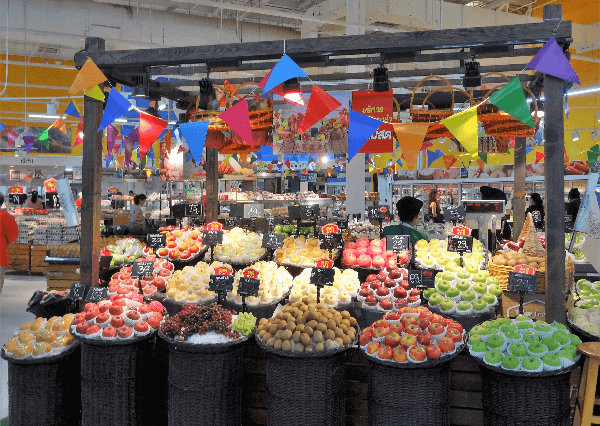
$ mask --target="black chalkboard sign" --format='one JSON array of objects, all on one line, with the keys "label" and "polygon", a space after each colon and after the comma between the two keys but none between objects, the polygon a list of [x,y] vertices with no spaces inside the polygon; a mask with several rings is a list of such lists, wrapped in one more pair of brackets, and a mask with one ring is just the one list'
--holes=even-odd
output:
[{"label": "black chalkboard sign", "polygon": [[473,236],[466,236],[452,235],[448,237],[448,244],[447,251],[451,252],[468,253],[472,253],[473,243]]},{"label": "black chalkboard sign", "polygon": [[27,198],[27,194],[9,194],[8,197],[8,203],[14,205],[21,205],[25,202]]},{"label": "black chalkboard sign", "polygon": [[367,210],[368,216],[367,216],[369,220],[374,220],[381,221],[390,219],[390,209],[386,206],[368,206]]},{"label": "black chalkboard sign", "polygon": [[83,284],[77,283],[73,283],[67,296],[69,298],[75,300],[83,300],[83,299],[88,288],[88,286]]},{"label": "black chalkboard sign", "polygon": [[243,217],[246,218],[263,218],[264,216],[264,204],[244,204],[243,207]]},{"label": "black chalkboard sign", "polygon": [[349,222],[348,224],[348,220],[340,220],[336,222],[340,230],[344,230],[348,228]]},{"label": "black chalkboard sign", "polygon": [[334,278],[335,274],[335,270],[331,268],[312,268],[310,280],[310,283],[319,286],[329,286],[333,285]]},{"label": "black chalkboard sign", "polygon": [[89,288],[87,293],[85,297],[85,301],[88,302],[93,303],[97,303],[107,298],[108,288],[104,287],[92,287],[90,288]]},{"label": "black chalkboard sign", "polygon": [[166,218],[166,225],[169,226],[177,226],[177,219],[175,218]]},{"label": "black chalkboard sign", "polygon": [[260,283],[260,280],[256,279],[241,277],[239,281],[238,287],[238,291],[237,291],[240,296],[253,296],[257,297]]},{"label": "black chalkboard sign", "polygon": [[112,256],[102,256],[101,254],[99,261],[99,268],[100,270],[104,270],[108,269],[113,258]]},{"label": "black chalkboard sign", "polygon": [[410,237],[407,235],[386,235],[386,250],[391,251],[397,252],[404,251],[408,251],[410,243]]},{"label": "black chalkboard sign", "polygon": [[209,290],[216,292],[230,292],[233,290],[234,278],[233,276],[214,275],[210,275],[209,284]]},{"label": "black chalkboard sign", "polygon": [[299,206],[289,206],[288,209],[288,215],[289,219],[293,220],[297,220],[301,219],[301,211]]},{"label": "black chalkboard sign", "polygon": [[185,208],[184,213],[185,217],[194,217],[201,216],[202,212],[202,208],[200,204],[185,204]]},{"label": "black chalkboard sign", "polygon": [[413,270],[408,270],[408,278],[409,288],[431,288],[435,287],[435,276],[438,271],[427,269],[417,269]]},{"label": "black chalkboard sign", "polygon": [[154,268],[154,261],[141,261],[139,262],[134,262],[132,266],[131,276],[137,278],[141,281],[144,277],[148,277],[152,276]]},{"label": "black chalkboard sign", "polygon": [[331,234],[320,234],[319,236],[321,249],[326,250],[332,250],[340,248],[342,244],[342,235],[339,233],[335,233]]},{"label": "black chalkboard sign", "polygon": [[292,225],[292,221],[289,219],[282,219],[281,222],[282,225]]},{"label": "black chalkboard sign", "polygon": [[301,206],[300,207],[300,219],[303,221],[314,221],[318,219],[320,210],[319,209],[318,205],[303,205]]},{"label": "black chalkboard sign", "polygon": [[268,227],[274,227],[276,223],[275,218],[273,217],[266,217],[265,216],[264,221]]},{"label": "black chalkboard sign", "polygon": [[269,248],[276,249],[283,248],[284,240],[284,235],[275,233],[263,233],[262,248]]},{"label": "black chalkboard sign", "polygon": [[104,225],[107,226],[113,226],[113,218],[105,218],[104,221]]},{"label": "black chalkboard sign", "polygon": [[568,223],[573,222],[573,216],[571,215],[565,215],[565,223]]},{"label": "black chalkboard sign", "polygon": [[537,275],[524,274],[524,273],[509,272],[508,282],[507,286],[508,290],[520,292],[531,293],[536,293],[537,287]]},{"label": "black chalkboard sign", "polygon": [[165,247],[166,241],[166,235],[164,234],[147,234],[147,246],[152,249],[155,250],[159,248]]},{"label": "black chalkboard sign", "polygon": [[238,226],[239,222],[239,219],[237,218],[229,218],[225,219],[225,226],[232,228]]},{"label": "black chalkboard sign", "polygon": [[203,239],[202,241],[203,245],[208,246],[217,246],[222,244],[223,240],[223,231],[203,231]]}]

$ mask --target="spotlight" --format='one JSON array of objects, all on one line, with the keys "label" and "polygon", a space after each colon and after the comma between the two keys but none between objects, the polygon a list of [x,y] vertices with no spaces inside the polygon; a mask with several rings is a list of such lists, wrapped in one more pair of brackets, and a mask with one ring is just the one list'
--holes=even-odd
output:
[{"label": "spotlight", "polygon": [[480,64],[474,61],[474,56],[471,62],[466,62],[464,65],[465,70],[465,74],[463,77],[463,85],[464,89],[477,87],[481,86],[481,75],[479,69]]},{"label": "spotlight", "polygon": [[599,123],[600,121],[600,111],[596,112],[596,118]]},{"label": "spotlight", "polygon": [[299,82],[297,78],[293,78],[286,81],[282,84],[283,97],[287,101],[294,104],[303,106],[306,104],[302,98],[302,94]]},{"label": "spotlight", "polygon": [[573,131],[571,135],[572,139],[572,141],[576,141],[579,140],[580,136],[580,132],[576,130],[577,131]]},{"label": "spotlight", "polygon": [[149,78],[146,74],[141,76],[133,76],[132,79],[133,84],[132,91],[132,97],[143,98],[149,98],[150,94],[150,89],[149,91],[148,82]]},{"label": "spotlight", "polygon": [[329,160],[329,158],[324,156],[323,158],[322,156],[321,163],[323,164],[327,164]]},{"label": "spotlight", "polygon": [[216,98],[216,93],[213,84],[212,80],[208,77],[199,80],[199,95],[198,108],[204,110],[215,110],[213,107],[213,102]]},{"label": "spotlight", "polygon": [[373,70],[374,77],[373,86],[373,90],[376,92],[385,92],[390,90],[390,81],[388,77],[388,69],[382,66]]},{"label": "spotlight", "polygon": [[163,100],[161,100],[158,104],[158,110],[161,111],[166,109],[167,107],[167,101]]},{"label": "spotlight", "polygon": [[592,131],[590,135],[592,140],[594,140],[598,139],[600,135],[600,131],[598,129],[594,129],[596,130]]}]

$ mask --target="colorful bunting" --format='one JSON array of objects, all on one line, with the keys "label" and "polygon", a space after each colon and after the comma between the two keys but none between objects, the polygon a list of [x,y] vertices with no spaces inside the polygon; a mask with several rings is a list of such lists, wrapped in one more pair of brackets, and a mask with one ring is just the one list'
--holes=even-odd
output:
[{"label": "colorful bunting", "polygon": [[472,107],[464,111],[460,112],[442,120],[442,122],[454,136],[470,154],[477,154],[478,150],[478,132],[477,111],[477,107]]},{"label": "colorful bunting", "polygon": [[491,95],[488,102],[496,106],[518,120],[531,127],[534,127],[535,125],[532,119],[530,110],[526,100],[524,92],[520,81],[518,77],[514,77],[511,81]]},{"label": "colorful bunting", "polygon": [[348,152],[347,156],[349,162],[356,154],[371,137],[375,131],[379,128],[382,122],[378,120],[352,110],[349,110],[349,123],[348,146]]},{"label": "colorful bunting", "polygon": [[152,144],[152,150],[154,158],[154,167],[159,169],[160,165],[160,140],[158,140]]},{"label": "colorful bunting", "polygon": [[284,178],[288,176],[290,172],[291,171],[287,170],[284,172]]},{"label": "colorful bunting", "polygon": [[269,173],[273,173],[272,172],[274,165],[272,164],[268,164],[268,167],[267,165]]},{"label": "colorful bunting", "polygon": [[49,128],[56,128],[60,130],[61,132],[66,133],[66,126],[65,122],[63,118],[57,118],[59,119],[55,120]]},{"label": "colorful bunting", "polygon": [[80,119],[82,118],[80,113],[77,107],[74,103],[75,102],[70,102],[70,103],[64,112],[63,115],[67,115],[76,118]]},{"label": "colorful bunting", "polygon": [[88,58],[85,63],[79,71],[68,92],[70,96],[72,96],[81,91],[90,88],[106,81],[106,77],[96,65],[91,58]]},{"label": "colorful bunting", "polygon": [[592,149],[587,151],[588,163],[589,165],[593,165],[598,157],[600,156],[600,152],[599,152]]},{"label": "colorful bunting", "polygon": [[271,69],[266,75],[258,84],[259,87],[263,88],[263,92],[264,90],[264,88],[271,74],[273,69]]},{"label": "colorful bunting", "polygon": [[478,155],[482,161],[486,164],[487,164],[487,154],[485,153],[479,153]]},{"label": "colorful bunting", "polygon": [[580,84],[579,78],[569,61],[564,54],[562,49],[553,36],[538,52],[527,65],[528,68],[533,69],[539,72],[547,74],[569,81]]},{"label": "colorful bunting", "polygon": [[112,122],[126,114],[128,112],[132,105],[129,101],[114,88],[111,88],[100,125],[97,131],[100,131],[105,128],[109,126]]},{"label": "colorful bunting", "polygon": [[199,121],[187,123],[179,123],[179,129],[185,138],[188,146],[197,165],[200,165],[208,130],[209,120]]},{"label": "colorful bunting", "polygon": [[112,150],[113,152],[114,145],[118,132],[116,128],[115,128],[111,125],[109,125],[107,129],[107,155],[112,155]]},{"label": "colorful bunting", "polygon": [[429,149],[429,148],[433,146],[433,144],[432,142],[428,140],[429,141],[424,141],[421,148],[421,151],[424,152]]},{"label": "colorful bunting", "polygon": [[291,168],[290,161],[291,160],[286,160],[285,162],[284,160],[284,165],[289,169]]},{"label": "colorful bunting", "polygon": [[23,136],[23,141],[25,144],[27,152],[27,154],[30,154],[34,142],[35,136]]},{"label": "colorful bunting", "polygon": [[454,164],[457,160],[453,156],[447,155],[443,155],[443,159],[445,166],[446,170],[449,170]]},{"label": "colorful bunting", "polygon": [[416,168],[418,156],[430,123],[408,123],[394,123],[393,126],[395,134],[404,156],[407,167],[411,173]]},{"label": "colorful bunting", "polygon": [[239,102],[219,115],[220,118],[228,124],[232,131],[233,131],[244,141],[249,145],[253,145],[252,138],[252,134],[248,109],[248,103],[246,99]]},{"label": "colorful bunting", "polygon": [[287,55],[284,54],[282,58],[278,62],[271,71],[268,79],[263,89],[263,94],[271,90],[277,86],[290,79],[300,77],[308,77],[306,73]]},{"label": "colorful bunting", "polygon": [[[8,147],[12,147],[15,143],[19,135],[11,129],[9,129],[7,133],[7,141]],[[46,132],[47,134],[47,129]]]},{"label": "colorful bunting", "polygon": [[140,158],[145,158],[146,153],[154,142],[167,126],[167,121],[144,112],[140,112],[139,141],[139,146]]},{"label": "colorful bunting", "polygon": [[308,172],[306,168],[305,167],[302,171],[303,174],[308,174]]},{"label": "colorful bunting", "polygon": [[315,84],[312,88],[307,109],[300,127],[300,133],[302,133],[329,114],[332,111],[341,106],[341,103],[318,86]]},{"label": "colorful bunting", "polygon": [[537,151],[536,150],[536,155],[535,164],[538,164],[545,156],[545,154],[541,152]]},{"label": "colorful bunting", "polygon": [[440,150],[438,149],[434,152],[428,151],[427,154],[427,166],[430,167],[433,162],[445,154]]},{"label": "colorful bunting", "polygon": [[168,157],[172,149],[172,142],[171,137],[172,131],[168,131],[165,135],[164,137],[165,145],[165,150],[166,148],[165,155]]},{"label": "colorful bunting", "polygon": [[104,102],[105,98],[104,92],[96,85],[91,88],[87,89],[84,90],[84,92],[85,96]]},{"label": "colorful bunting", "polygon": [[322,164],[319,163],[317,166],[317,170],[316,168],[317,173],[320,172],[321,168],[322,170]]},{"label": "colorful bunting", "polygon": [[526,148],[526,154],[528,154],[533,151],[533,148],[531,146],[527,145]]}]

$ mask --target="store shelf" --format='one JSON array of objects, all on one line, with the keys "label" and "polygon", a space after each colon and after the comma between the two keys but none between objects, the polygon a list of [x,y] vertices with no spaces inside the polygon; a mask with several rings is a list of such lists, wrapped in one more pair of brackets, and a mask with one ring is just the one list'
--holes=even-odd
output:
[{"label": "store shelf", "polygon": [[63,258],[46,256],[44,260],[46,263],[53,264],[80,264],[80,258]]}]

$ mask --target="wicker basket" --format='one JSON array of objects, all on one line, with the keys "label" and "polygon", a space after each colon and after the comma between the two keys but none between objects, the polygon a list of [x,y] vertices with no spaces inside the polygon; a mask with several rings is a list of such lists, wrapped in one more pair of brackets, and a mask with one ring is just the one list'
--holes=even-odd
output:
[{"label": "wicker basket", "polygon": [[19,360],[7,357],[2,349],[2,357],[8,361],[8,392],[9,414],[7,426],[30,426],[34,425],[53,426],[76,426],[80,424],[81,414],[80,383],[80,353],[79,344],[73,344],[73,348],[67,349],[62,355],[41,359]]},{"label": "wicker basket", "polygon": [[[489,262],[489,271],[491,276],[497,279],[499,284],[503,290],[507,290],[509,272],[514,272],[514,267],[509,266],[497,265],[492,262]],[[570,259],[565,266],[565,288],[568,292],[573,285],[574,266]],[[545,271],[536,270],[535,274],[538,276],[537,287],[536,293],[545,293],[547,289],[546,276]]]},{"label": "wicker basket", "polygon": [[[430,124],[426,134],[426,140],[431,140],[441,138],[453,138],[454,136],[447,128],[442,122],[436,122]],[[471,105],[474,103],[472,96],[464,90],[456,87],[441,87],[434,90],[428,94],[423,102],[423,109],[426,103],[430,103],[429,98],[434,94],[441,91],[448,90],[452,91],[452,98],[454,102],[454,91],[458,91],[466,95]]]},{"label": "wicker basket", "polygon": [[[479,107],[484,113],[478,116],[478,120],[482,122],[486,132],[489,136],[504,137],[532,137],[535,132],[535,127],[531,127],[520,121],[503,111],[491,109],[487,106],[492,105],[486,102]],[[522,89],[529,94],[533,100],[535,112],[533,118],[534,125],[538,120],[537,116],[538,108],[536,97],[526,86]],[[505,85],[500,85],[488,91],[484,96],[484,99],[488,98],[495,91]]]},{"label": "wicker basket", "polygon": [[[454,92],[452,84],[444,78],[436,75],[432,75],[422,79],[415,87],[413,90],[410,103],[410,114],[413,122],[433,122],[440,121],[452,115],[453,114],[454,98]],[[414,109],[414,100],[418,87],[426,81],[431,80],[432,79],[438,79],[443,81],[447,85],[447,89],[450,89],[451,93],[451,106],[449,110],[425,109]],[[423,106],[427,103],[427,99],[423,102]]]}]

